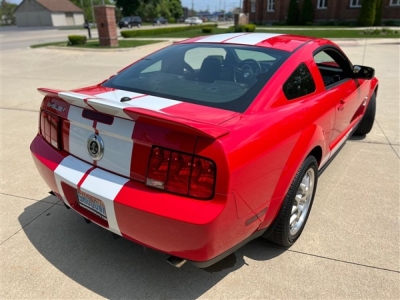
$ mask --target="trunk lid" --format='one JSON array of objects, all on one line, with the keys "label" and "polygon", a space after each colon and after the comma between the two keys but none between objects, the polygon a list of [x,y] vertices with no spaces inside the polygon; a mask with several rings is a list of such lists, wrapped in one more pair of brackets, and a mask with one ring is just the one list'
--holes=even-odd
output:
[{"label": "trunk lid", "polygon": [[[169,99],[96,86],[89,88],[66,92],[41,88],[39,91],[47,95],[54,95],[66,102],[67,111],[62,124],[62,138],[63,150],[80,159],[114,173],[140,181],[145,181],[148,161],[152,145],[156,145],[188,153],[194,152],[198,136],[214,139],[229,134],[229,130],[219,125],[237,115],[238,113]],[[46,107],[52,107],[54,100],[49,97]]]}]

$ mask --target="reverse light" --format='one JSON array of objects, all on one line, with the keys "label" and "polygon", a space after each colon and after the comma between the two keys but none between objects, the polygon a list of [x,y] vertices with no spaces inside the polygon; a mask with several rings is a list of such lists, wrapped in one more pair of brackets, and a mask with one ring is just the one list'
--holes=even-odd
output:
[{"label": "reverse light", "polygon": [[146,181],[146,185],[152,187],[175,193],[203,199],[208,199],[212,197],[214,192],[216,171],[214,162],[204,158],[193,155],[167,149],[160,147],[153,147],[151,151]]},{"label": "reverse light", "polygon": [[44,110],[42,110],[40,114],[40,133],[46,141],[54,147],[60,150],[61,145],[60,144],[60,133],[59,135],[60,127],[60,117],[52,114]]}]

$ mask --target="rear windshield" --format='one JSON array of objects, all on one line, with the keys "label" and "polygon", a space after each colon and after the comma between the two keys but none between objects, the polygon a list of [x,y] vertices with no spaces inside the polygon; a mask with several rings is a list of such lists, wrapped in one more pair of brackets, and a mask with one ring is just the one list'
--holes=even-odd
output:
[{"label": "rear windshield", "polygon": [[103,86],[172,99],[239,112],[244,112],[249,106],[260,91],[276,71],[289,56],[289,52],[251,46],[196,43],[189,44],[176,44],[161,50],[142,59],[119,73],[105,82]]}]

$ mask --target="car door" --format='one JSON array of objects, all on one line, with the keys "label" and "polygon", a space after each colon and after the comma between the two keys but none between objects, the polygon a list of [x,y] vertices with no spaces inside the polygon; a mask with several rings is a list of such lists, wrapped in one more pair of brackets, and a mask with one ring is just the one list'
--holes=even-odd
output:
[{"label": "car door", "polygon": [[351,123],[357,111],[362,104],[365,96],[363,92],[362,81],[364,80],[356,80],[352,78],[352,66],[348,59],[339,51],[332,47],[325,47],[314,53],[314,59],[317,65],[323,80],[328,97],[332,97],[335,108],[335,120],[330,140],[331,144],[331,148],[338,144],[351,128]]}]

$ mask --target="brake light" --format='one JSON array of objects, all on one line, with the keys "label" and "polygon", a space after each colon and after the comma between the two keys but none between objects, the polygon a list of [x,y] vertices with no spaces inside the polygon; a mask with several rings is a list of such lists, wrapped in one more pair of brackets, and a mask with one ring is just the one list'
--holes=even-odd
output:
[{"label": "brake light", "polygon": [[42,110],[40,114],[40,133],[46,141],[54,147],[60,150],[61,146],[59,140],[60,142],[60,133],[59,135],[60,127],[60,117],[52,114],[44,110]]},{"label": "brake light", "polygon": [[152,187],[175,193],[203,199],[208,199],[212,197],[214,192],[216,171],[214,162],[204,158],[193,155],[167,149],[160,147],[153,147],[151,151],[146,181],[146,185]]}]

